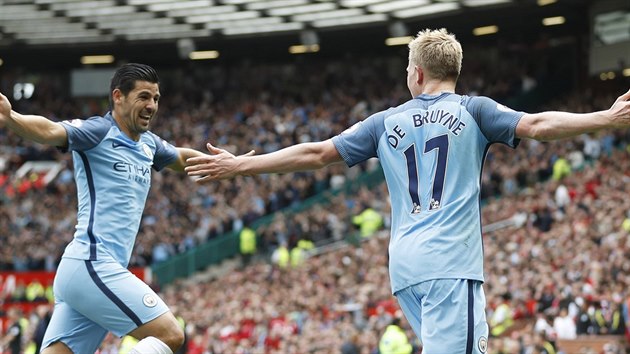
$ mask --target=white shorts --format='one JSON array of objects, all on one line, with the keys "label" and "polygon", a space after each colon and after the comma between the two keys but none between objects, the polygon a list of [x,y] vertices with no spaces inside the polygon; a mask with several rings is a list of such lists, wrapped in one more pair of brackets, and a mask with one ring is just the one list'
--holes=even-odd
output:
[{"label": "white shorts", "polygon": [[488,342],[488,327],[485,314],[485,297],[481,282],[467,279],[439,279],[423,282],[396,292],[396,296],[405,316],[423,345],[423,354],[486,354]]},{"label": "white shorts", "polygon": [[115,261],[97,261],[63,258],[58,267],[53,286],[55,301],[54,310],[43,341],[42,349],[54,343],[60,341],[67,345],[74,353],[94,353],[100,345],[109,330],[117,336],[125,335],[142,325],[169,311],[162,299],[145,283],[128,270]]}]

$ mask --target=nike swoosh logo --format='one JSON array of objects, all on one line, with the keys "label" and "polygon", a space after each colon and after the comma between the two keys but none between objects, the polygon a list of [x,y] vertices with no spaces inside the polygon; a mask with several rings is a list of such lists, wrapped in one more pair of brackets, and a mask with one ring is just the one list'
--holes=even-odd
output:
[{"label": "nike swoosh logo", "polygon": [[115,142],[117,141],[112,141],[112,148],[117,149],[115,148],[123,147],[131,149],[135,149],[135,146],[131,146],[127,144],[123,143]]}]

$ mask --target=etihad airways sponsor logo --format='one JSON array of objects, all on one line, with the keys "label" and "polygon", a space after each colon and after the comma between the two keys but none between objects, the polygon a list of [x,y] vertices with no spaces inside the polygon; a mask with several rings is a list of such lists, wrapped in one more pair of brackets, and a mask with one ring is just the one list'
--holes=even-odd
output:
[{"label": "etihad airways sponsor logo", "polygon": [[113,166],[114,170],[120,172],[125,172],[138,175],[145,176],[149,174],[150,174],[150,168],[146,166],[138,165],[133,164],[125,162],[117,162],[113,164]]}]

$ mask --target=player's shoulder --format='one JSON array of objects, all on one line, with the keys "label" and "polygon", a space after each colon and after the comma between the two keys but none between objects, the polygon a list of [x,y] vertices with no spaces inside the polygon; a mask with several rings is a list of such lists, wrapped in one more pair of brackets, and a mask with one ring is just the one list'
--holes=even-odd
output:
[{"label": "player's shoulder", "polygon": [[471,96],[466,102],[465,106],[468,111],[474,116],[484,115],[491,114],[499,114],[518,115],[524,112],[518,112],[511,108],[504,105],[489,97],[483,96]]},{"label": "player's shoulder", "polygon": [[483,109],[496,108],[497,102],[491,98],[486,96],[472,96],[462,95],[462,103],[465,107],[473,109],[477,109],[481,108]]},{"label": "player's shoulder", "polygon": [[141,140],[146,144],[156,151],[160,152],[165,151],[174,151],[175,147],[165,140],[156,134],[151,131],[146,131],[141,136]]},{"label": "player's shoulder", "polygon": [[149,143],[154,146],[156,146],[165,142],[161,137],[151,131],[147,131],[143,133],[142,132],[141,138],[146,141],[145,142]]},{"label": "player's shoulder", "polygon": [[110,114],[103,116],[93,116],[83,119],[73,119],[62,121],[61,123],[70,127],[81,129],[108,129],[114,126],[114,121]]},{"label": "player's shoulder", "polygon": [[68,139],[71,146],[71,150],[85,151],[99,145],[106,137],[117,133],[117,127],[113,118],[110,114],[103,116],[94,116],[84,119],[75,119],[61,122],[68,134]]},{"label": "player's shoulder", "polygon": [[115,121],[113,117],[109,111],[108,113],[103,116],[96,115],[88,118],[86,120],[96,125],[101,125],[107,127],[111,127],[116,125]]},{"label": "player's shoulder", "polygon": [[420,102],[414,99],[411,99],[399,105],[392,107],[391,107],[384,111],[382,111],[384,117],[386,117],[400,113],[405,111],[409,109],[418,107],[420,104]]}]

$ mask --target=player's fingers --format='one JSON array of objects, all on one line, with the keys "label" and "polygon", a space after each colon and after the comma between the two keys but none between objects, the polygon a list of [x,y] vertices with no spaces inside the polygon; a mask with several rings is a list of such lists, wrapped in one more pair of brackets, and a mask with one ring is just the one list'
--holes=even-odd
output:
[{"label": "player's fingers", "polygon": [[209,175],[205,176],[204,176],[195,180],[195,183],[200,184],[204,184],[212,181],[216,179]]},{"label": "player's fingers", "polygon": [[211,156],[197,156],[195,157],[191,157],[186,160],[186,164],[190,166],[193,165],[197,165],[205,163],[209,163],[214,158]]},{"label": "player's fingers", "polygon": [[214,146],[210,143],[207,143],[206,146],[209,152],[213,154],[218,154],[224,151],[223,149],[218,148]]},{"label": "player's fingers", "polygon": [[189,158],[186,162],[187,165],[184,168],[185,172],[198,171],[203,169],[207,166],[203,164],[207,161],[197,160],[199,161],[193,161]]},{"label": "player's fingers", "polygon": [[629,90],[618,98],[617,101],[626,101],[630,100],[630,88]]},{"label": "player's fingers", "polygon": [[197,168],[197,164],[199,164],[203,162],[204,161],[201,161],[197,158],[189,158],[186,160],[186,164],[185,171],[193,170]]},{"label": "player's fingers", "polygon": [[189,174],[190,175],[205,175],[209,173],[211,171],[209,171],[202,166],[196,165],[198,166],[191,166],[185,167],[185,172]]}]

